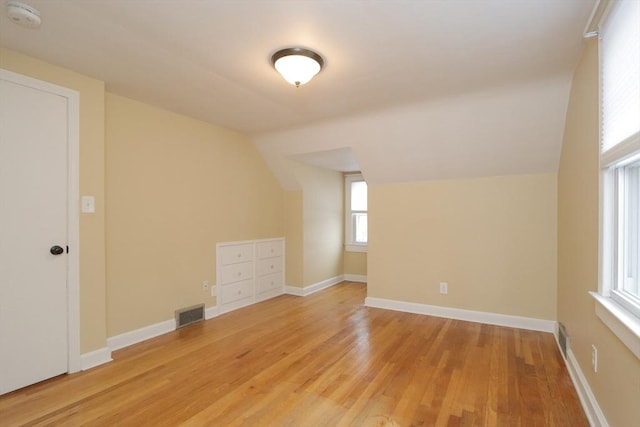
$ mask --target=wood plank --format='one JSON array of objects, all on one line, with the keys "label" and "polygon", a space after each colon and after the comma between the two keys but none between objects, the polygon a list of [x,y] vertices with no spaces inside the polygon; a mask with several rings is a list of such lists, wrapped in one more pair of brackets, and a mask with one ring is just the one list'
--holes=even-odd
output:
[{"label": "wood plank", "polygon": [[113,362],[83,373],[61,376],[0,397],[0,426],[70,425],[119,426],[191,426],[214,425],[245,426],[387,426],[554,425],[588,426],[586,419],[552,335],[541,333],[363,307],[367,287],[361,284],[347,282],[307,297],[280,296],[115,352]]}]

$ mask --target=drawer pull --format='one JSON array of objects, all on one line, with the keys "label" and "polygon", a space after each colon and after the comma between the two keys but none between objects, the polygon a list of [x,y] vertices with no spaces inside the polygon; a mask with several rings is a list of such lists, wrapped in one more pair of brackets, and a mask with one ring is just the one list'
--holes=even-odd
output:
[{"label": "drawer pull", "polygon": [[238,295],[241,295],[242,293],[242,292],[240,289],[238,292]]},{"label": "drawer pull", "polygon": [[238,277],[239,277],[243,274],[241,272],[238,272]]},{"label": "drawer pull", "polygon": [[273,269],[274,267],[274,265],[271,265],[270,268]]}]

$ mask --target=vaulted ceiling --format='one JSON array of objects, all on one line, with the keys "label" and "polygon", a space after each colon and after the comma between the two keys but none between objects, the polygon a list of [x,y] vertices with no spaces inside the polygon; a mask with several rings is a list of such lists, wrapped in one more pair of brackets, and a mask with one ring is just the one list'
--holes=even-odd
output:
[{"label": "vaulted ceiling", "polygon": [[[253,135],[264,153],[268,141],[283,156],[351,148],[363,170],[375,167],[352,141],[361,128],[343,121],[352,116],[357,121],[384,123],[387,119],[399,126],[406,125],[397,111],[416,116],[410,127],[420,134],[410,136],[412,149],[417,154],[395,152],[409,168],[414,158],[429,160],[422,168],[431,167],[431,173],[407,175],[406,180],[457,176],[447,165],[450,157],[469,158],[482,163],[484,151],[502,152],[514,144],[521,153],[507,158],[527,158],[536,148],[531,136],[514,143],[513,137],[524,133],[549,139],[540,143],[544,153],[535,157],[544,167],[500,168],[479,175],[554,169],[559,153],[559,143],[570,78],[582,50],[582,31],[596,0],[380,0],[308,1],[230,0],[22,0],[40,10],[43,22],[39,29],[26,29],[10,23],[4,9],[0,12],[0,45],[105,81],[109,91]],[[297,89],[283,81],[268,61],[275,50],[291,46],[310,47],[324,56],[327,65],[313,81]],[[342,136],[330,135],[314,147],[284,149],[287,132],[317,129],[347,131]],[[478,117],[469,125],[479,135],[470,142],[464,128],[469,118]],[[423,144],[426,138],[455,138],[444,145]],[[444,105],[449,114],[461,116],[438,117],[432,106]],[[387,127],[385,138],[405,138]],[[467,109],[451,100],[471,99]],[[529,96],[532,103],[518,104],[520,94]],[[500,121],[508,122],[504,136],[500,134]],[[513,112],[518,105],[524,109],[521,115]],[[497,134],[482,125],[486,120]],[[490,140],[486,150],[477,146]],[[381,151],[393,152],[393,144]],[[383,182],[385,173],[375,173]],[[389,117],[382,112],[393,111]]]}]

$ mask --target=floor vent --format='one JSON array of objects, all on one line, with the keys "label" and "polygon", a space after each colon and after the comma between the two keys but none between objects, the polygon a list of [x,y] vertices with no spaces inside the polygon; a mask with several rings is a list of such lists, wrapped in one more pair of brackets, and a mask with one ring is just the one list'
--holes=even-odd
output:
[{"label": "floor vent", "polygon": [[567,354],[568,344],[568,338],[565,327],[562,323],[558,323],[558,339],[560,348],[562,353],[566,360]]},{"label": "floor vent", "polygon": [[199,304],[201,305],[197,305],[181,309],[175,311],[176,325],[176,329],[184,327],[204,320],[204,304]]}]

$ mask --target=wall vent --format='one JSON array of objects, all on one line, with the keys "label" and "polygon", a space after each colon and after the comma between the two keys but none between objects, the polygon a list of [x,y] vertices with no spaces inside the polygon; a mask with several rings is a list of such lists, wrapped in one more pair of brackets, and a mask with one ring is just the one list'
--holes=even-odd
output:
[{"label": "wall vent", "polygon": [[568,341],[569,339],[567,335],[565,327],[562,323],[558,323],[558,340],[561,351],[565,359],[567,358],[567,350],[569,347],[569,343]]},{"label": "wall vent", "polygon": [[194,306],[183,308],[175,311],[176,329],[184,327],[204,320],[204,304],[200,304]]}]

